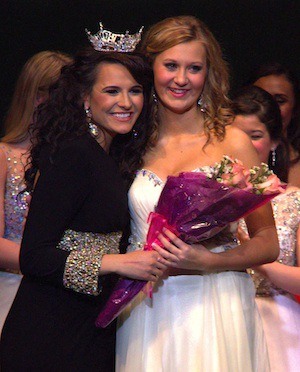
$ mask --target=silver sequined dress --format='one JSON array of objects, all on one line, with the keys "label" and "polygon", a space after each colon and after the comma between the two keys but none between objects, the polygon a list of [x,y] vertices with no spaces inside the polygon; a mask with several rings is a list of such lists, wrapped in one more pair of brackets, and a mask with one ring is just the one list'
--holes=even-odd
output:
[{"label": "silver sequined dress", "polygon": [[[295,300],[294,296],[283,290],[277,287],[268,280],[252,270],[250,271],[256,287],[256,300],[262,319],[268,347],[271,369],[272,372],[294,372],[299,371],[300,361],[300,304]],[[297,231],[300,225],[300,189],[293,188],[285,193],[278,196],[272,200],[273,211],[280,245],[280,254],[277,261],[288,266],[296,266],[296,253]]]},{"label": "silver sequined dress", "polygon": [[[19,243],[22,237],[23,225],[22,225],[27,206],[26,201],[26,193],[19,195],[19,192],[23,190],[25,186],[23,179],[24,173],[24,166],[20,156],[20,151],[17,151],[7,144],[0,144],[0,151],[4,152],[7,162],[7,172],[4,199],[4,233],[3,238]],[[0,331],[18,288],[21,280],[21,275],[4,271],[0,269]]]}]

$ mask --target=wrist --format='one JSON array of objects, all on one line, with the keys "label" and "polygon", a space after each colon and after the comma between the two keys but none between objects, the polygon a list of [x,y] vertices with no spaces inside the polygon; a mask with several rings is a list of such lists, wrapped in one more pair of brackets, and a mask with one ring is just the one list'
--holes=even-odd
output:
[{"label": "wrist", "polygon": [[118,274],[119,268],[120,254],[107,254],[103,255],[100,273],[101,275],[112,274]]},{"label": "wrist", "polygon": [[219,270],[221,265],[220,264],[221,258],[219,255],[219,253],[209,252],[209,255],[207,261],[206,259],[206,264],[204,270],[208,272],[212,272],[217,271]]},{"label": "wrist", "polygon": [[259,266],[255,266],[254,269],[255,271],[264,276],[267,276],[267,268],[266,266],[268,265],[257,265]]},{"label": "wrist", "polygon": [[210,253],[210,257],[207,261],[207,266],[206,270],[210,272],[216,272],[220,271],[235,270],[240,268],[236,267],[235,268],[234,259],[229,255],[225,253],[229,252],[224,251],[220,252],[208,252]]}]

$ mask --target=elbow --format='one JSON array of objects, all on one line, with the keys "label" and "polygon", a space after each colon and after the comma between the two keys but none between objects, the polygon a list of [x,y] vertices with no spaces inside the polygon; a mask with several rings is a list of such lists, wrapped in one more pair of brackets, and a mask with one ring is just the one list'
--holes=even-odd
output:
[{"label": "elbow", "polygon": [[271,263],[277,260],[277,259],[279,255],[279,245],[278,248],[274,246],[272,252],[270,252],[269,256],[266,262],[264,263]]}]

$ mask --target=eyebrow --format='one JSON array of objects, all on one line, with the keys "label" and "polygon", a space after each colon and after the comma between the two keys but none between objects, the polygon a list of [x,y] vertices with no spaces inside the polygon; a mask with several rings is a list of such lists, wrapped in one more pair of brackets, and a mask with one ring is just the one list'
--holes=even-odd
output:
[{"label": "eyebrow", "polygon": [[254,133],[258,133],[262,134],[264,132],[261,130],[251,130],[252,135]]},{"label": "eyebrow", "polygon": [[102,89],[111,88],[116,89],[120,87],[118,86],[110,85],[112,86],[104,86],[104,88]]},{"label": "eyebrow", "polygon": [[288,96],[286,94],[282,93],[278,93],[274,94],[274,97],[283,97],[288,98]]},{"label": "eyebrow", "polygon": [[[106,89],[118,89],[122,87],[118,86],[112,85],[110,86],[105,86],[100,90]],[[138,84],[130,86],[130,90],[132,88],[138,87],[142,88],[144,87],[140,84]],[[99,89],[98,89],[94,87],[94,89],[98,90],[99,92]]]},{"label": "eyebrow", "polygon": [[[169,59],[164,59],[163,61],[164,63],[169,62],[178,62],[178,60],[174,59],[167,58]],[[202,61],[194,61],[190,63],[188,64],[204,64],[204,62]]]}]

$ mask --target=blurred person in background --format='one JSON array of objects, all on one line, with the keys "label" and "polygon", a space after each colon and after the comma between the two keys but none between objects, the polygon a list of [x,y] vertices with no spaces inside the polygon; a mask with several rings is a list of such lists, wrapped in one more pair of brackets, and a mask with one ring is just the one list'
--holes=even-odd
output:
[{"label": "blurred person in background", "polygon": [[[298,372],[300,361],[300,305],[296,300],[294,295],[300,293],[300,189],[288,183],[286,192],[275,197],[272,201],[274,215],[280,246],[280,254],[276,262],[257,266],[249,270],[256,286],[256,301],[261,315],[266,336],[270,361],[271,371],[286,372]],[[262,162],[267,163],[277,176],[283,180],[287,180],[289,165],[289,148],[283,132],[284,128],[278,105],[270,94],[257,86],[247,86],[237,92],[233,100],[233,109],[236,115],[233,125],[244,131],[250,138]],[[243,221],[239,230],[240,241],[246,241],[249,237]]]},{"label": "blurred person in background", "polygon": [[283,131],[283,136],[288,140],[289,148],[289,154],[290,162],[288,178],[289,183],[294,185],[300,188],[300,89],[299,82],[294,73],[280,63],[275,62],[260,66],[256,71],[254,71],[248,83],[250,83],[263,89],[270,93],[279,105],[282,119]]},{"label": "blurred person in background", "polygon": [[5,133],[0,143],[0,294],[0,331],[21,280],[19,272],[19,254],[24,222],[24,216],[27,210],[26,198],[28,193],[19,193],[25,189],[24,172],[28,159],[31,142],[31,134],[29,128],[33,120],[35,109],[48,98],[49,86],[57,80],[61,72],[61,68],[72,61],[71,57],[63,53],[54,51],[42,51],[32,56],[23,67],[17,81],[11,104],[4,123]]}]

